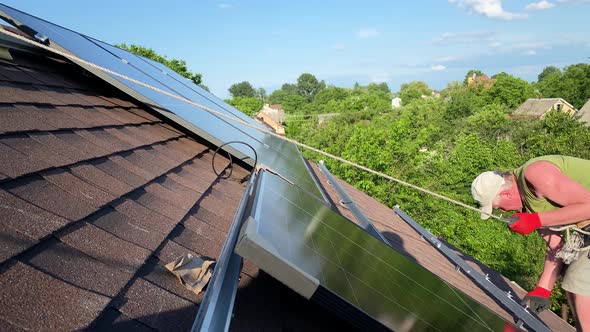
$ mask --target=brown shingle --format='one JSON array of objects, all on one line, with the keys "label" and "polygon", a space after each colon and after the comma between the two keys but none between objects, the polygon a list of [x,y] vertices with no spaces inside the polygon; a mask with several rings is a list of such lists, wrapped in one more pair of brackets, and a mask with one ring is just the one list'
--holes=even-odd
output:
[{"label": "brown shingle", "polygon": [[177,243],[201,255],[206,256],[212,258],[216,258],[221,251],[222,246],[224,242],[214,242],[183,226],[179,225],[174,231],[172,236],[172,240]]},{"label": "brown shingle", "polygon": [[[138,116],[147,120],[148,121],[160,121],[162,120],[150,114],[146,111],[138,108],[130,108],[128,111]],[[136,106],[131,104],[130,104],[130,106]]]},{"label": "brown shingle", "polygon": [[93,158],[93,155],[83,150],[79,150],[75,147],[60,139],[56,136],[47,132],[42,133],[33,133],[29,134],[29,136],[40,143],[44,145],[50,150],[75,162],[87,159]]},{"label": "brown shingle", "polygon": [[4,81],[0,81],[0,99],[5,103],[14,103],[21,102],[26,103],[49,104],[55,105],[59,104],[59,101],[55,99],[50,97],[37,89],[30,85],[16,84],[9,83]]},{"label": "brown shingle", "polygon": [[122,123],[136,124],[148,122],[150,121],[133,113],[128,111],[121,108],[107,108],[95,107],[95,109],[103,114],[112,118]]},{"label": "brown shingle", "polygon": [[89,164],[80,164],[74,166],[70,168],[71,172],[78,177],[98,187],[99,187],[116,196],[120,196],[132,190],[132,187],[102,171],[94,166]]},{"label": "brown shingle", "polygon": [[101,189],[81,179],[70,173],[66,169],[60,168],[45,172],[41,174],[47,180],[76,197],[80,198],[92,205],[96,207],[100,207],[116,198],[116,196]]},{"label": "brown shingle", "polygon": [[0,275],[0,303],[2,303],[2,314],[3,318],[20,327],[31,330],[81,330],[87,327],[88,323],[94,320],[109,302],[109,298],[67,284],[35,269],[18,262],[16,264]]},{"label": "brown shingle", "polygon": [[128,195],[127,198],[131,199],[142,205],[147,208],[164,216],[170,219],[175,222],[179,222],[184,216],[188,210],[179,208],[142,189],[139,189]]},{"label": "brown shingle", "polygon": [[[0,224],[4,227],[0,227],[0,235],[1,239],[0,244],[0,262],[4,262],[4,261],[29,248],[34,245],[37,241],[27,236],[9,228],[5,227],[4,223],[0,222]],[[1,210],[0,214],[2,214]]]},{"label": "brown shingle", "polygon": [[158,231],[164,234],[168,234],[176,225],[178,223],[174,221],[156,212],[155,212],[132,200],[124,199],[111,205],[115,208],[115,209],[128,217],[137,221],[140,226],[143,225]]},{"label": "brown shingle", "polygon": [[11,181],[6,190],[18,197],[57,215],[70,220],[76,221],[96,211],[96,207],[91,204],[88,200],[81,200],[77,197],[65,191],[43,178],[38,176],[33,176]]},{"label": "brown shingle", "polygon": [[53,241],[46,245],[38,252],[28,255],[21,260],[43,272],[44,272],[79,288],[83,289],[108,297],[115,297],[119,292],[132,277],[130,273],[119,270],[111,266],[104,264],[81,252],[65,244]]},{"label": "brown shingle", "polygon": [[113,155],[108,157],[112,162],[143,178],[147,181],[152,179],[159,175],[159,173],[152,173],[148,171],[136,164],[132,163],[123,157],[123,155]]},{"label": "brown shingle", "polygon": [[122,123],[116,120],[111,117],[107,116],[96,110],[92,108],[88,107],[85,108],[77,106],[58,106],[57,109],[62,112],[80,121],[86,125],[86,127],[104,126],[121,125]]},{"label": "brown shingle", "polygon": [[90,218],[87,221],[100,228],[120,238],[149,250],[154,251],[166,237],[166,234],[157,231],[147,226],[146,223],[136,221],[109,207],[106,207]]},{"label": "brown shingle", "polygon": [[114,162],[108,158],[100,158],[92,161],[92,165],[106,173],[122,182],[126,183],[132,188],[136,188],[146,183],[146,179],[134,173]]},{"label": "brown shingle", "polygon": [[149,326],[158,330],[181,331],[186,331],[190,329],[198,311],[198,307],[192,303],[181,298],[140,278],[135,281],[128,290],[125,296],[125,300],[119,309],[123,313],[133,319],[139,320]]},{"label": "brown shingle", "polygon": [[60,111],[56,108],[50,105],[40,105],[36,106],[30,105],[20,105],[15,107],[33,118],[37,121],[40,130],[47,124],[59,129],[66,128],[79,128],[88,127],[84,123]]},{"label": "brown shingle", "polygon": [[29,84],[39,84],[43,83],[35,78],[29,73],[33,71],[29,68],[23,67],[0,65],[0,73],[4,79],[8,81]]},{"label": "brown shingle", "polygon": [[38,207],[13,195],[6,191],[0,189],[0,222],[5,230],[10,229],[18,232],[36,240],[44,237],[67,224],[67,220]]},{"label": "brown shingle", "polygon": [[0,159],[0,172],[14,178],[22,175],[50,167],[45,163],[23,154],[16,150],[8,146],[1,143],[4,140],[0,140],[0,155],[5,156]]},{"label": "brown shingle", "polygon": [[123,271],[135,273],[148,257],[151,252],[143,248],[121,239],[102,230],[95,226],[86,223],[82,223],[75,229],[70,231],[66,234],[60,236],[61,241],[75,248],[100,261]]},{"label": "brown shingle", "polygon": [[134,146],[114,136],[104,129],[100,128],[96,128],[94,129],[82,130],[76,131],[77,134],[83,137],[97,145],[102,146],[106,150],[108,150],[112,152],[116,151],[127,150],[133,148]]},{"label": "brown shingle", "polygon": [[68,144],[74,147],[77,151],[82,151],[86,154],[94,158],[106,155],[110,152],[94,144],[90,141],[85,139],[81,136],[70,130],[65,130],[52,133],[55,134],[54,135]]},{"label": "brown shingle", "polygon": [[[196,201],[201,195],[189,189],[178,193],[174,190],[170,190],[158,183],[153,182],[143,188],[146,191],[164,201],[182,210],[187,211],[194,205]],[[178,187],[184,188],[179,185]]]},{"label": "brown shingle", "polygon": [[30,157],[31,159],[34,158],[47,164],[46,167],[53,166],[61,166],[72,163],[75,161],[57,153],[41,143],[30,136],[25,134],[21,134],[19,135],[15,135],[5,136],[0,139],[1,142]]},{"label": "brown shingle", "polygon": [[52,130],[57,128],[43,121],[39,121],[32,113],[27,111],[27,108],[35,108],[32,106],[17,107],[13,105],[0,105],[0,133],[39,130]]}]

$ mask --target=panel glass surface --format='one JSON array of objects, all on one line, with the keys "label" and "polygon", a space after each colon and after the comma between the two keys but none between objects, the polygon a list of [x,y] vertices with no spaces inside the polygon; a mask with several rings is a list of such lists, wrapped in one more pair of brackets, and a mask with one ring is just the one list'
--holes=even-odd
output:
[{"label": "panel glass surface", "polygon": [[[507,323],[490,310],[375,238],[319,201],[285,182],[276,176],[264,173],[260,180],[263,181],[254,215],[257,227],[248,227],[248,231],[255,228],[256,236],[250,238],[262,238],[265,245],[272,245],[272,252],[285,262],[297,267],[318,280],[321,285],[393,330],[432,331],[501,331]],[[244,257],[256,263],[257,257]],[[265,271],[273,275],[274,271]]]},{"label": "panel glass surface", "polygon": [[[0,4],[0,9],[10,16],[49,38],[51,42],[64,48],[73,54],[85,60],[127,76],[172,94],[179,95],[202,105],[241,119],[252,124],[256,122],[218,98],[195,85],[191,86],[184,83],[181,76],[168,69],[165,76],[161,71],[167,68],[160,64],[120,49],[92,38],[81,35],[75,32]],[[197,107],[193,106],[118,77],[112,76],[116,80],[151,100],[159,106],[176,114],[205,132],[222,142],[241,141],[251,145],[258,153],[259,161],[275,170],[309,192],[321,197],[320,191],[304,164],[299,151],[295,146],[246,126],[223,119]],[[233,144],[231,147],[252,158],[254,154],[248,147],[241,144]],[[127,63],[120,60],[125,59]]]}]

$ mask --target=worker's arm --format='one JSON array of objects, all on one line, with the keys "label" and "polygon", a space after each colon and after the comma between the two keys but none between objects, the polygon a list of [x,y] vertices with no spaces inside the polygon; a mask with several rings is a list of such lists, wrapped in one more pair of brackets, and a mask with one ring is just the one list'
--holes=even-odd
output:
[{"label": "worker's arm", "polygon": [[553,226],[576,223],[585,220],[590,219],[590,191],[564,174],[553,163],[541,161],[529,165],[525,170],[524,177],[537,197],[543,197],[563,207],[556,210],[539,213],[539,218],[542,226]]}]

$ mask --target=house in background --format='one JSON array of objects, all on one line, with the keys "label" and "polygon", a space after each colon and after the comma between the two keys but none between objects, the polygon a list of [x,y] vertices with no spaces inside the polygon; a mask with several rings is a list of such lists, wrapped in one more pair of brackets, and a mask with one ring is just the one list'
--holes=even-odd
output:
[{"label": "house in background", "polygon": [[584,105],[584,106],[575,114],[580,116],[582,117],[578,120],[585,122],[586,126],[590,126],[590,98]]},{"label": "house in background", "polygon": [[512,117],[520,117],[543,118],[546,113],[552,110],[563,112],[570,115],[574,115],[576,113],[576,109],[568,102],[561,98],[532,98],[528,99],[512,113]]},{"label": "house in background", "polygon": [[481,87],[485,88],[483,89],[487,89],[493,86],[496,80],[491,78],[488,76],[484,74],[480,75],[476,75],[475,73],[471,76],[467,77],[467,86]]},{"label": "house in background", "polygon": [[279,135],[285,135],[285,126],[283,125],[285,121],[285,113],[280,104],[264,104],[262,110],[257,113],[254,117],[255,120],[264,125],[275,133]]},{"label": "house in background", "polygon": [[392,108],[397,108],[401,107],[402,99],[400,97],[397,97],[393,98],[391,102]]},{"label": "house in background", "polygon": [[275,122],[279,124],[284,124],[285,120],[285,113],[283,109],[281,104],[264,104],[263,108],[262,109],[259,113],[263,113],[268,117],[272,119]]}]

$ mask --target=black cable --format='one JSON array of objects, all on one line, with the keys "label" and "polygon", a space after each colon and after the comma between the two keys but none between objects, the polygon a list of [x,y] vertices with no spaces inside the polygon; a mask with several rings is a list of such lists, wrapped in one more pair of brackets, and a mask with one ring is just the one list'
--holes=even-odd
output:
[{"label": "black cable", "polygon": [[[228,152],[229,159],[230,163],[229,168],[230,166],[230,171],[228,175],[224,177],[221,176],[221,173],[218,173],[215,168],[215,163],[214,165],[215,158],[221,148],[227,145],[235,143],[242,144],[247,146],[254,152],[255,158],[253,167],[251,172],[252,174],[255,170],[257,165],[258,159],[257,153],[255,149],[249,144],[242,141],[229,141],[219,146],[215,151],[213,155],[212,162],[212,169],[216,176],[222,179],[226,179],[230,177],[233,172],[233,160],[231,154]],[[251,157],[247,157],[245,158],[249,158]]]}]

